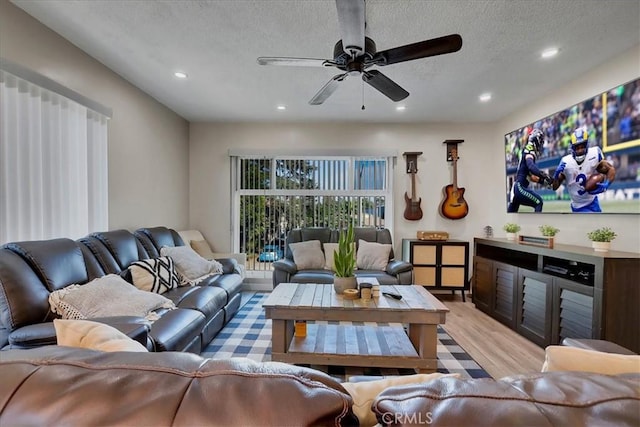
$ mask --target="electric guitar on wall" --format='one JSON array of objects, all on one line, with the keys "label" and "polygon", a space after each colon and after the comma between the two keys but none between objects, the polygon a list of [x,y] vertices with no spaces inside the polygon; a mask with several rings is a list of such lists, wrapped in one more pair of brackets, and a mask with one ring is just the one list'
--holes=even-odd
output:
[{"label": "electric guitar on wall", "polygon": [[441,204],[440,209],[441,215],[446,218],[455,220],[464,218],[468,213],[468,207],[467,203],[464,199],[464,195],[465,189],[457,186],[457,148],[451,148],[451,155],[453,163],[453,183],[448,185],[443,188],[444,199]]},{"label": "electric guitar on wall", "polygon": [[406,192],[404,196],[406,204],[404,212],[404,218],[408,220],[420,220],[424,216],[420,206],[421,198],[416,198],[415,183],[415,174],[417,173],[417,169],[413,160],[408,163],[408,171],[411,175],[411,197],[408,196]]}]

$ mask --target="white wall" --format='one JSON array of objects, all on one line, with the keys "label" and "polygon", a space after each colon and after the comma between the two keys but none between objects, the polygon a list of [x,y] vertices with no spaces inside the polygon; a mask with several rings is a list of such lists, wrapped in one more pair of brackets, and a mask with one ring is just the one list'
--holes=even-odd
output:
[{"label": "white wall", "polygon": [[[415,238],[417,230],[447,230],[452,238],[470,240],[481,233],[497,210],[506,211],[505,201],[496,207],[491,207],[486,202],[488,187],[502,189],[504,178],[504,159],[502,163],[497,183],[485,180],[484,166],[494,162],[490,150],[485,149],[488,145],[501,143],[502,137],[495,141],[492,125],[481,124],[465,125],[440,124],[436,125],[377,124],[358,125],[333,123],[319,124],[285,124],[233,123],[228,124],[192,123],[190,143],[190,221],[192,226],[201,230],[214,244],[217,250],[231,250],[230,231],[230,182],[228,150],[232,148],[281,149],[293,148],[297,150],[329,149],[396,150],[398,155],[394,184],[394,193],[397,197],[394,219],[395,251],[400,254],[401,238]],[[446,147],[442,142],[447,139],[464,139],[464,143],[459,146],[458,185],[466,188],[465,198],[470,206],[470,214],[464,219],[455,221],[444,219],[437,213],[442,197],[442,188],[452,182],[451,169],[446,160]],[[423,218],[419,221],[408,221],[403,218],[404,204],[403,194],[410,191],[410,175],[405,173],[405,159],[401,154],[406,151],[423,151],[418,160],[418,172],[416,176],[417,195],[422,198]]]},{"label": "white wall", "polygon": [[164,225],[181,229],[188,227],[188,122],[150,97],[6,0],[0,0],[0,56],[29,68],[79,93],[112,109],[113,117],[109,123],[109,229],[123,228],[133,229],[145,226]]},{"label": "white wall", "polygon": [[[538,224],[553,224],[561,230],[556,239],[560,243],[590,246],[585,232],[600,226],[609,225],[620,235],[612,244],[615,250],[640,252],[640,215],[507,214],[504,167],[504,134],[514,129],[571,105],[640,75],[640,45],[604,66],[577,78],[569,85],[530,104],[525,110],[517,112],[498,123],[480,124],[338,124],[192,123],[190,129],[190,222],[192,227],[200,229],[218,250],[231,250],[230,211],[230,179],[228,150],[232,148],[283,149],[293,147],[297,150],[322,148],[395,149],[398,153],[398,167],[396,167],[394,193],[397,197],[394,222],[395,252],[400,254],[400,239],[414,237],[416,230],[446,230],[452,238],[472,241],[474,236],[482,236],[485,225],[492,225],[496,237],[505,236],[502,227],[506,222],[519,222],[523,227],[521,234],[539,235]],[[445,146],[441,143],[447,139],[462,139],[466,141],[459,146],[458,185],[466,189],[465,198],[470,208],[469,216],[461,220],[447,220],[438,215],[438,206],[442,199],[442,188],[451,182],[451,169],[445,161]],[[409,222],[403,218],[404,203],[402,194],[410,188],[410,177],[404,172],[404,151],[421,151],[416,180],[417,191],[422,200],[423,220]]]},{"label": "white wall", "polygon": [[[559,90],[544,95],[541,100],[533,102],[524,109],[516,112],[498,123],[496,127],[497,137],[567,107],[626,82],[640,77],[640,44],[604,65],[589,71]],[[555,240],[562,243],[591,246],[586,236],[586,232],[601,226],[609,226],[617,232],[618,236],[611,245],[613,249],[625,251],[640,252],[640,215],[582,214],[578,215],[564,214],[546,214],[542,216],[529,214],[507,214],[501,210],[496,217],[497,223],[516,222],[522,226],[521,234],[539,235],[537,228],[540,223],[553,225],[561,230]],[[503,159],[503,147],[499,146],[492,150],[497,158]],[[497,179],[500,173],[492,173],[492,179]],[[497,198],[491,199],[497,203]]]}]

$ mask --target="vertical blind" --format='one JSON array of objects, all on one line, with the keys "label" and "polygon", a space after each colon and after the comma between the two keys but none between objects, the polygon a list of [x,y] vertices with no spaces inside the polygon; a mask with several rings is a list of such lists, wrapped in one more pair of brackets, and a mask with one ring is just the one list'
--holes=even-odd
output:
[{"label": "vertical blind", "polygon": [[262,271],[269,274],[272,262],[284,256],[286,236],[291,229],[302,227],[327,227],[340,230],[348,225],[381,227],[394,222],[385,212],[393,212],[392,186],[390,180],[392,176],[393,158],[378,156],[257,156],[232,156],[235,194],[234,198],[234,238],[239,242],[237,250],[247,253],[247,269],[249,274]]},{"label": "vertical blind", "polygon": [[0,69],[0,244],[13,241],[47,239],[59,237],[78,238],[92,231],[108,229],[107,156],[107,117],[63,96]]}]

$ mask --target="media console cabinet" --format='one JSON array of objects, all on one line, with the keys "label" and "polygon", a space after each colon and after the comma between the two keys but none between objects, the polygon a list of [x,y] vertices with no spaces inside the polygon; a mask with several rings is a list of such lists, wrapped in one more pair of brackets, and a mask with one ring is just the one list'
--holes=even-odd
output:
[{"label": "media console cabinet", "polygon": [[566,337],[579,338],[604,339],[621,345],[640,354],[640,254],[620,251],[596,252],[590,247],[557,244],[552,248],[526,245],[500,238],[474,238],[472,292],[474,305],[479,309],[542,347],[558,344]]}]

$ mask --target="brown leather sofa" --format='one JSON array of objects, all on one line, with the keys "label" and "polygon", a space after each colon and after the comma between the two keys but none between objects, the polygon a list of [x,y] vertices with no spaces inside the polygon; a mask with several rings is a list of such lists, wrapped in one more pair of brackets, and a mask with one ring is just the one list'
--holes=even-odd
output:
[{"label": "brown leather sofa", "polygon": [[428,425],[433,426],[576,426],[640,426],[640,374],[627,374],[612,376],[582,372],[555,371],[507,377],[500,380],[486,379],[463,380],[446,376],[423,384],[387,388],[374,401],[371,408],[382,426]]},{"label": "brown leather sofa", "polygon": [[243,357],[220,360],[204,359],[197,355],[176,352],[148,353],[124,352],[106,353],[68,347],[51,346],[28,350],[11,350],[0,353],[0,426],[104,426],[111,425],[134,426],[312,426],[357,426],[358,422],[351,409],[353,401],[344,388],[335,380],[324,373],[307,368],[273,362],[257,363]]},{"label": "brown leather sofa", "polygon": [[[150,353],[118,352],[106,353],[60,346],[47,346],[28,350],[9,350],[0,353],[0,425],[46,425],[85,426],[89,425],[258,426],[325,426],[358,425],[352,411],[353,399],[336,380],[317,370],[274,362],[257,363],[243,358],[209,360],[193,354],[174,352]],[[389,387],[374,399],[372,409],[382,426],[598,426],[640,426],[640,374],[609,376],[590,373],[557,371],[508,377],[500,380],[484,379],[463,380],[450,377],[439,378],[426,383]]]},{"label": "brown leather sofa", "polygon": [[[308,270],[299,270],[295,264],[289,244],[312,240],[318,240],[322,243],[338,243],[339,230],[322,227],[310,227],[291,230],[287,237],[284,259],[273,262],[273,284],[274,288],[281,283],[323,283],[328,284],[333,283],[333,272],[329,270],[314,269]],[[375,277],[379,283],[385,285],[408,284],[412,283],[413,266],[409,263],[401,260],[396,260],[392,248],[389,255],[389,260],[385,270],[365,270],[359,269],[355,271],[356,277]],[[356,246],[360,240],[384,244],[393,244],[389,229],[379,229],[372,227],[356,227],[354,230]]]},{"label": "brown leather sofa", "polygon": [[[109,274],[121,274],[126,280],[129,264],[139,260],[158,257],[161,246],[176,246],[184,244],[176,231],[163,227],[141,228],[133,233],[126,230],[93,233],[76,241],[65,239],[8,243],[0,247],[0,349],[39,347],[56,343],[55,329],[52,321],[56,316],[51,312],[48,299],[50,293],[73,284],[85,284],[94,279]],[[199,353],[234,315],[240,306],[242,278],[236,269],[236,262],[232,259],[219,260],[223,265],[224,274],[211,277],[192,287],[180,287],[162,294],[174,302],[177,308],[172,310],[162,309],[156,311],[161,317],[149,326],[147,320],[131,316],[123,316],[95,319],[113,326],[144,344],[150,351],[184,351]]]}]

